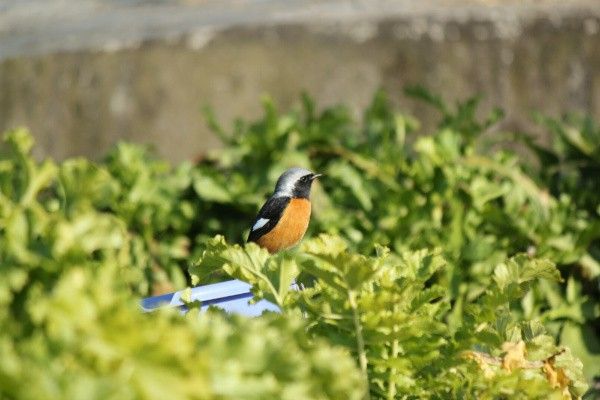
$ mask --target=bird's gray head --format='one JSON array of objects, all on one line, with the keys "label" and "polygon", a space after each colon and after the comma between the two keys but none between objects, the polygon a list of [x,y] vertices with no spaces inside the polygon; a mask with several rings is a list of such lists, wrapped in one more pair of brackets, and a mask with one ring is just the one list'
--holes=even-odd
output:
[{"label": "bird's gray head", "polygon": [[284,197],[309,198],[312,182],[322,174],[316,174],[306,168],[295,167],[287,170],[280,176],[276,184],[275,191],[273,195],[275,197]]}]

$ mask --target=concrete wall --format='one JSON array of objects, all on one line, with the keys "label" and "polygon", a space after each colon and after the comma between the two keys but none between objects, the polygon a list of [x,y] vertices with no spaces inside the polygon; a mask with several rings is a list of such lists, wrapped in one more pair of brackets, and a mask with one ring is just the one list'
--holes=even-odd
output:
[{"label": "concrete wall", "polygon": [[406,84],[422,84],[450,99],[462,99],[477,93],[485,94],[484,110],[496,105],[507,110],[506,129],[531,128],[530,113],[535,109],[555,116],[572,109],[590,113],[600,120],[600,4],[597,0],[564,2],[554,1],[334,1],[184,1],[89,1],[28,0],[29,6],[38,5],[37,13],[14,0],[0,7],[0,130],[23,124],[31,128],[39,143],[38,154],[63,158],[76,155],[98,157],[119,138],[154,144],[161,154],[175,161],[191,157],[219,144],[207,129],[200,111],[203,105],[212,105],[219,119],[229,124],[236,117],[252,118],[260,114],[260,97],[268,92],[284,110],[298,103],[300,91],[307,90],[322,107],[344,101],[357,115],[368,104],[375,88],[384,87],[397,105],[423,119],[428,127],[435,118],[431,110],[404,97],[401,91]]}]

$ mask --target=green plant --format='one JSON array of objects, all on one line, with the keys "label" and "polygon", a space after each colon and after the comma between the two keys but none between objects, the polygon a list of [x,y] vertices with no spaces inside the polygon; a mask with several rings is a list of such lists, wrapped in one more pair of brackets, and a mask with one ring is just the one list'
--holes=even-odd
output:
[{"label": "green plant", "polygon": [[[154,159],[143,147],[126,144],[121,144],[109,153],[104,163],[97,164],[81,158],[67,160],[59,165],[49,160],[39,164],[30,156],[33,140],[26,130],[17,130],[7,135],[4,155],[0,169],[0,184],[4,210],[23,211],[22,219],[14,220],[15,227],[9,228],[22,231],[7,233],[6,240],[22,240],[24,236],[33,241],[46,239],[49,233],[41,232],[42,226],[57,230],[57,221],[73,221],[79,232],[70,233],[68,228],[54,233],[63,241],[74,240],[73,235],[89,233],[94,239],[81,250],[81,254],[93,255],[105,239],[100,234],[105,226],[111,239],[120,234],[119,239],[115,239],[114,246],[123,249],[126,264],[132,273],[144,274],[145,278],[136,281],[135,291],[144,296],[152,291],[168,291],[186,284],[183,272],[190,254],[190,239],[188,233],[196,216],[196,210],[192,202],[184,197],[191,183],[191,165],[185,163],[173,170],[166,162]],[[24,216],[31,211],[44,222],[36,221],[36,227],[30,227],[32,217]],[[24,247],[17,257],[27,257]],[[52,257],[53,253],[48,249],[47,256]]]},{"label": "green plant", "polygon": [[[262,200],[255,197],[256,193],[269,194],[279,171],[299,163],[325,175],[313,193],[314,213],[311,232],[326,232],[344,237],[351,248],[365,254],[372,254],[376,245],[385,245],[395,252],[440,247],[449,265],[437,282],[452,293],[452,318],[462,319],[462,304],[480,296],[496,265],[508,257],[523,252],[550,259],[557,264],[565,283],[547,283],[527,292],[517,310],[528,318],[542,318],[552,334],[573,346],[579,356],[587,360],[586,373],[588,379],[600,374],[600,347],[594,325],[600,314],[598,290],[585,290],[598,284],[600,268],[594,245],[600,238],[598,214],[578,205],[580,186],[571,187],[572,191],[554,191],[542,184],[537,175],[523,165],[518,155],[508,149],[486,154],[479,149],[483,133],[503,115],[497,110],[481,121],[476,119],[477,99],[472,99],[452,107],[420,88],[411,88],[408,93],[430,103],[443,114],[439,128],[429,135],[415,135],[418,124],[412,117],[393,111],[383,93],[378,93],[364,115],[362,125],[354,124],[343,107],[330,108],[318,113],[311,100],[305,97],[302,109],[279,116],[270,102],[265,100],[265,116],[254,124],[239,122],[229,135],[216,128],[225,139],[225,148],[208,155],[197,168],[210,170],[220,191],[233,194],[219,201],[219,230],[204,229],[207,234],[223,233],[230,242],[241,242],[244,238],[239,229],[241,215],[251,202],[255,204],[245,218],[249,221]],[[253,199],[240,205],[237,198]]]},{"label": "green plant", "polygon": [[[145,258],[153,258],[152,250],[144,247],[136,233],[162,224],[161,209],[171,216],[172,209],[166,206],[176,202],[176,195],[171,198],[132,199],[136,184],[126,191],[119,188],[119,180],[114,180],[107,170],[83,160],[70,160],[59,166],[50,161],[38,163],[29,156],[33,140],[24,130],[18,130],[7,135],[5,151],[0,158],[0,302],[0,398],[7,399],[225,399],[286,399],[361,398],[364,389],[359,372],[347,352],[324,341],[310,339],[305,332],[305,323],[300,318],[271,315],[254,320],[211,313],[204,315],[192,314],[185,318],[174,311],[142,314],[137,289],[146,283],[146,264],[138,259],[140,251]],[[159,209],[156,214],[145,218],[145,210],[153,206]],[[134,174],[134,182],[144,181],[147,171]],[[120,198],[121,210],[113,202],[127,192],[127,199]],[[170,221],[161,227],[166,230],[176,222]]]},{"label": "green plant", "polygon": [[546,127],[550,135],[550,144],[546,146],[538,145],[531,135],[520,134],[518,136],[537,157],[537,161],[544,167],[538,169],[538,175],[540,179],[555,195],[565,192],[578,194],[574,200],[578,205],[593,214],[598,212],[598,188],[600,184],[600,127],[591,118],[572,114],[567,114],[559,119],[547,117],[537,114],[537,120],[542,126]]},{"label": "green plant", "polygon": [[[560,280],[560,274],[551,262],[522,255],[503,261],[495,267],[493,277],[479,297],[463,305],[465,310],[460,321],[445,318],[451,309],[451,296],[444,288],[434,283],[436,275],[442,274],[447,264],[436,251],[408,251],[398,255],[379,247],[377,256],[369,257],[350,251],[343,240],[327,235],[303,243],[301,251],[270,256],[267,251],[251,243],[244,247],[227,245],[221,236],[209,241],[203,255],[190,272],[198,280],[214,269],[223,269],[233,276],[252,283],[256,297],[269,299],[279,305],[285,315],[304,315],[310,336],[344,347],[356,358],[372,398],[524,398],[579,398],[587,388],[582,371],[582,364],[566,348],[558,347],[539,322],[524,320],[511,310],[510,304],[520,299],[537,279]],[[297,277],[308,284],[302,291],[290,290],[290,283]]]},{"label": "green plant", "polygon": [[[155,398],[164,395],[174,384],[182,389],[174,397],[235,398],[238,394],[217,392],[213,379],[235,379],[232,391],[252,387],[257,398],[278,398],[306,393],[306,398],[361,398],[368,384],[371,397],[497,397],[581,395],[584,387],[579,359],[587,382],[599,375],[600,355],[597,326],[599,311],[597,244],[600,238],[598,211],[594,205],[593,174],[577,173],[562,186],[511,151],[482,151],[482,134],[502,116],[497,110],[482,120],[476,119],[476,99],[452,107],[419,88],[409,92],[433,104],[442,115],[439,127],[429,134],[418,133],[418,120],[393,110],[382,93],[377,93],[359,125],[342,106],[319,111],[307,96],[300,109],[281,114],[265,99],[265,115],[254,123],[237,121],[232,132],[224,132],[209,116],[209,122],[225,142],[223,148],[205,155],[196,165],[185,163],[173,168],[140,145],[119,144],[99,163],[78,159],[38,162],[31,156],[32,140],[25,130],[10,131],[0,152],[0,314],[0,398],[73,397]],[[241,249],[214,236],[222,233],[229,243],[243,242],[253,217],[284,168],[300,164],[327,175],[313,190],[314,213],[308,238],[324,231],[328,236],[306,242],[301,251],[270,256],[251,245]],[[280,305],[284,315],[267,315],[253,321],[213,315],[191,320],[168,314],[142,315],[135,305],[140,296],[185,288],[188,263],[200,259],[188,278],[195,285],[237,276],[253,283],[258,298],[265,297]],[[191,345],[180,352],[168,342],[170,334]],[[592,165],[596,153],[569,153],[569,159],[583,158]],[[246,359],[276,360],[253,369]],[[301,292],[288,290],[294,278],[307,288]],[[215,360],[214,365],[195,359],[200,354]],[[283,372],[284,366],[299,370],[295,376]],[[322,359],[340,359],[340,369]],[[196,373],[212,378],[192,382]],[[251,339],[265,331],[269,339]],[[288,353],[278,343],[298,350]],[[596,133],[588,122],[581,128]]]}]

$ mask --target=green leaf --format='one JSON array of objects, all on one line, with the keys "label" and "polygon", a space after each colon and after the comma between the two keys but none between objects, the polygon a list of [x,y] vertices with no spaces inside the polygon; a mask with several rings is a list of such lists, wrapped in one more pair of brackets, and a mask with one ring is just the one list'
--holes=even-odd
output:
[{"label": "green leaf", "polygon": [[362,208],[368,211],[372,209],[373,205],[372,201],[368,193],[369,193],[362,177],[355,168],[353,168],[350,164],[341,162],[332,163],[325,174],[330,178],[339,180],[341,184],[347,186]]},{"label": "green leaf", "polygon": [[534,279],[541,278],[558,281],[562,281],[562,278],[555,264],[546,259],[531,259],[524,255],[520,255],[515,258],[516,262],[521,264],[520,282],[526,282]]},{"label": "green leaf", "polygon": [[471,193],[475,207],[476,207],[481,209],[488,202],[501,197],[506,194],[507,187],[499,184],[490,182],[483,177],[476,177],[471,183]]},{"label": "green leaf", "polygon": [[580,359],[583,364],[585,377],[589,383],[592,379],[600,374],[600,341],[597,336],[593,334],[593,328],[589,325],[579,325],[569,322],[564,325],[561,334],[561,342],[568,343],[573,355]]},{"label": "green leaf", "polygon": [[203,199],[207,201],[223,202],[224,203],[230,202],[232,198],[226,187],[222,183],[217,182],[215,178],[201,173],[196,173],[193,178],[193,186],[196,193]]}]

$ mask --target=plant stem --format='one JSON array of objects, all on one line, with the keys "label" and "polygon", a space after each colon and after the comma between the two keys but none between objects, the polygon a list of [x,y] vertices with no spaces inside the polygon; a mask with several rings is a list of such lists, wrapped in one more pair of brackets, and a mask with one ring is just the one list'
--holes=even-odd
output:
[{"label": "plant stem", "polygon": [[[388,388],[387,400],[394,400],[396,393],[396,389],[394,381],[393,383],[393,378],[396,373],[396,368],[392,367],[389,371],[388,380],[389,385]],[[391,358],[394,359],[398,356],[399,348],[399,344],[397,339],[392,342],[392,353]]]},{"label": "plant stem", "polygon": [[262,280],[268,285],[269,289],[273,295],[278,306],[283,310],[283,299],[280,298],[278,292],[273,285],[270,279],[265,275],[261,271],[261,267],[256,264],[253,258],[249,255],[247,251],[245,251],[246,257],[252,265],[254,269],[252,270],[246,269],[249,273],[253,274],[257,277]]},{"label": "plant stem", "polygon": [[362,333],[362,326],[360,322],[360,317],[358,311],[358,307],[355,298],[354,292],[349,289],[348,294],[349,303],[353,313],[353,320],[357,344],[357,351],[359,360],[359,364],[364,376],[366,389],[365,399],[370,400],[369,381],[368,372],[367,368],[368,362],[365,350],[364,339]]}]

